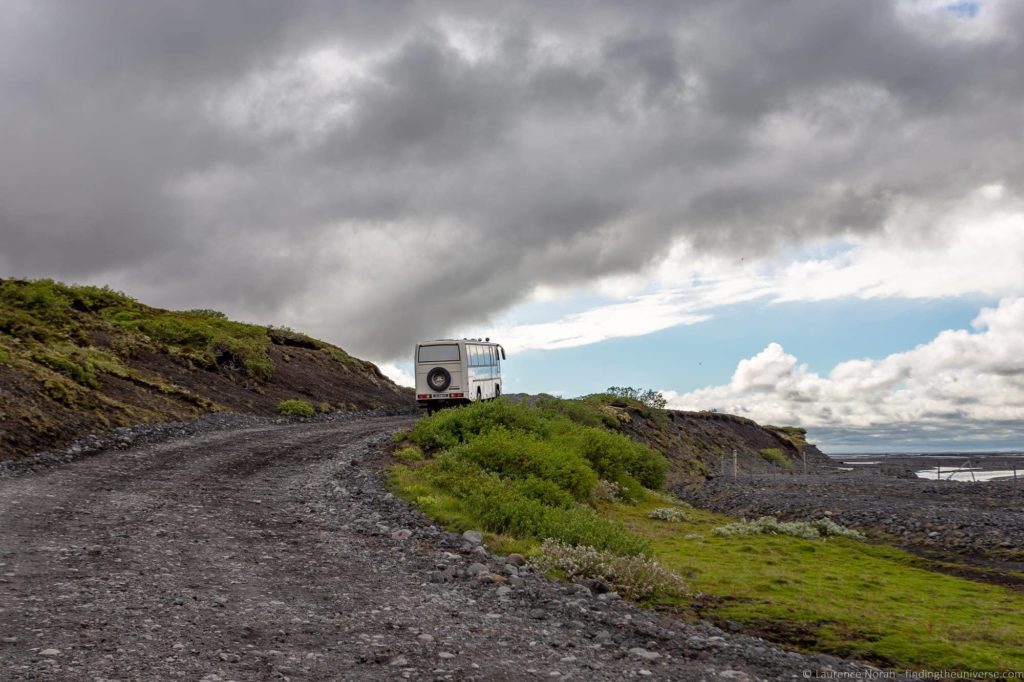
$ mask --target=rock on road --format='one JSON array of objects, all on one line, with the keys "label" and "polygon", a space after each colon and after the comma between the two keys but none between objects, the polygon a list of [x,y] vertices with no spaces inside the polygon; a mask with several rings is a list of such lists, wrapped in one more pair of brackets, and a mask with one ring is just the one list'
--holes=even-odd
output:
[{"label": "rock on road", "polygon": [[728,633],[589,593],[584,587],[551,582],[440,529],[385,490],[386,458],[375,445],[411,423],[411,417],[371,417],[336,422],[269,425],[211,432],[121,451],[109,451],[40,473],[0,480],[0,680],[195,680],[552,679],[790,679],[825,670],[866,671],[836,658],[789,653],[758,639]]}]

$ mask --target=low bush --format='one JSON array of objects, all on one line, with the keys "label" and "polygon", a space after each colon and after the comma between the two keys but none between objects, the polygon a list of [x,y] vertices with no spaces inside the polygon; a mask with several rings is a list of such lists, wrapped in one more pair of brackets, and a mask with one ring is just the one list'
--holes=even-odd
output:
[{"label": "low bush", "polygon": [[395,450],[393,453],[395,457],[403,461],[410,462],[416,462],[421,461],[425,458],[422,452],[417,446],[408,446]]},{"label": "low bush", "polygon": [[487,472],[474,463],[446,453],[418,471],[436,488],[458,500],[478,525],[489,531],[538,540],[555,538],[571,544],[587,544],[621,554],[641,554],[647,551],[647,542],[631,535],[619,523],[602,518],[590,507],[576,503],[574,498],[558,485],[532,476],[517,481]]},{"label": "low bush", "polygon": [[278,405],[278,413],[283,416],[313,417],[315,413],[313,406],[307,401],[295,399],[281,401]]},{"label": "low bush", "polygon": [[662,507],[653,510],[646,516],[651,519],[672,522],[682,522],[688,520],[687,515],[682,511],[678,509],[670,507]]},{"label": "low bush", "polygon": [[767,448],[760,451],[760,456],[767,461],[778,465],[784,468],[789,469],[793,467],[793,462],[785,455],[781,449],[777,448]]},{"label": "low bush", "polygon": [[764,535],[785,535],[807,539],[835,536],[861,540],[865,537],[858,531],[844,527],[828,519],[822,519],[812,522],[783,522],[772,516],[765,516],[753,521],[745,520],[725,525],[714,529],[713,534],[721,537]]},{"label": "low bush", "polygon": [[[447,410],[421,419],[397,441],[400,448],[411,444],[432,459],[398,477],[400,494],[423,505],[424,497],[431,499],[434,511],[452,520],[531,542],[553,539],[571,545],[584,545],[619,555],[633,556],[646,554],[649,543],[627,532],[619,522],[601,517],[591,505],[598,501],[640,500],[645,494],[644,486],[655,488],[664,484],[668,466],[662,454],[592,424],[601,422],[595,407],[549,397],[532,406],[503,399]],[[585,423],[574,420],[581,415]]]},{"label": "low bush", "polygon": [[586,501],[597,482],[597,476],[586,460],[577,453],[560,448],[555,442],[541,439],[531,433],[511,432],[503,426],[498,426],[451,450],[453,456],[476,464],[483,470],[513,479],[534,478],[545,480],[564,490],[580,501]]},{"label": "low bush", "polygon": [[682,578],[660,564],[657,560],[644,556],[621,556],[589,546],[568,544],[547,538],[536,556],[531,559],[531,563],[542,572],[563,574],[568,579],[592,578],[601,580],[611,585],[624,596],[635,599],[650,599],[679,596],[686,593],[686,584]]}]

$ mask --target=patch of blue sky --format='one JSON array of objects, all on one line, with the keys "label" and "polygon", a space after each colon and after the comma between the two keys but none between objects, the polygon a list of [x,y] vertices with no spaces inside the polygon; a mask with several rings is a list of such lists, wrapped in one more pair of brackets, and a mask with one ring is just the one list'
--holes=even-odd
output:
[{"label": "patch of blue sky", "polygon": [[784,263],[802,263],[810,261],[827,261],[845,253],[854,251],[858,245],[856,241],[849,239],[828,239],[824,240],[809,241],[798,245],[791,245],[784,248],[778,260]]},{"label": "patch of blue sky", "polygon": [[610,385],[631,385],[684,392],[707,386],[728,383],[739,361],[755,355],[771,342],[777,342],[811,370],[826,376],[836,364],[850,359],[879,358],[929,342],[942,330],[968,328],[982,306],[996,304],[994,300],[964,299],[919,300],[898,299],[866,300],[848,299],[814,302],[799,302],[768,305],[761,301],[717,308],[711,319],[698,324],[678,326],[643,336],[616,338],[589,345],[564,349],[523,351],[508,359],[503,372],[517,391],[533,393],[558,390],[568,397],[599,391]]},{"label": "patch of blue sky", "polygon": [[979,14],[981,2],[975,1],[968,1],[970,0],[945,5],[942,9],[959,17],[967,19],[975,18]]}]

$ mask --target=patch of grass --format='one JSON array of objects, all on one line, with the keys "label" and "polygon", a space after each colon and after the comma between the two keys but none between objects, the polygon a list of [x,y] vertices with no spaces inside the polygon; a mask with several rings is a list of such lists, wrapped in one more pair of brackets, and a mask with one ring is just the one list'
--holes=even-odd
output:
[{"label": "patch of grass", "polygon": [[[933,572],[926,561],[896,548],[838,537],[806,539],[782,535],[723,537],[712,532],[734,519],[702,510],[687,509],[688,520],[669,525],[648,519],[647,515],[665,502],[653,497],[636,505],[617,504],[602,506],[603,513],[649,541],[653,556],[669,569],[686,578],[693,589],[708,596],[705,616],[742,623],[767,637],[804,651],[820,651],[900,667],[961,670],[1018,670],[1024,668],[1024,653],[1017,644],[1024,639],[1024,593]],[[683,597],[674,602],[687,609],[691,603]]]},{"label": "patch of grass", "polygon": [[297,399],[282,400],[278,405],[278,413],[283,416],[293,416],[310,418],[314,416],[315,412],[313,405],[306,401]]},{"label": "patch of grass", "polygon": [[139,332],[151,339],[167,345],[175,353],[189,358],[199,365],[208,369],[219,368],[242,370],[251,378],[260,381],[268,381],[274,368],[269,356],[270,338],[265,327],[230,321],[206,311],[172,312],[150,310],[145,313],[121,310],[110,316],[110,320],[115,326]]},{"label": "patch of grass", "polygon": [[6,348],[0,345],[0,364],[5,364],[9,363],[12,357],[12,353]]},{"label": "patch of grass", "polygon": [[97,385],[94,373],[80,364],[61,355],[39,351],[32,354],[31,359],[38,364],[42,365],[53,371],[61,374],[84,386],[93,387]]},{"label": "patch of grass", "polygon": [[777,448],[767,448],[761,450],[759,454],[765,460],[786,469],[791,469],[793,466],[793,462],[785,455],[781,449]]},{"label": "patch of grass", "polygon": [[418,462],[424,460],[424,456],[419,447],[413,445],[399,448],[395,450],[393,454],[396,458],[405,462]]}]

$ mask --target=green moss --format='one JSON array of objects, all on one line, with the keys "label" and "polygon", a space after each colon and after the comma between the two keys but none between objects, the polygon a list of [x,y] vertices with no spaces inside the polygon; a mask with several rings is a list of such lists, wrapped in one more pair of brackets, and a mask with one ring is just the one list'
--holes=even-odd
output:
[{"label": "green moss", "polygon": [[32,354],[31,359],[35,362],[70,378],[81,385],[91,387],[96,387],[95,374],[81,364],[61,355],[39,351]]},{"label": "green moss", "polygon": [[313,417],[315,413],[313,406],[307,401],[295,399],[281,401],[278,405],[278,413],[283,416]]}]

